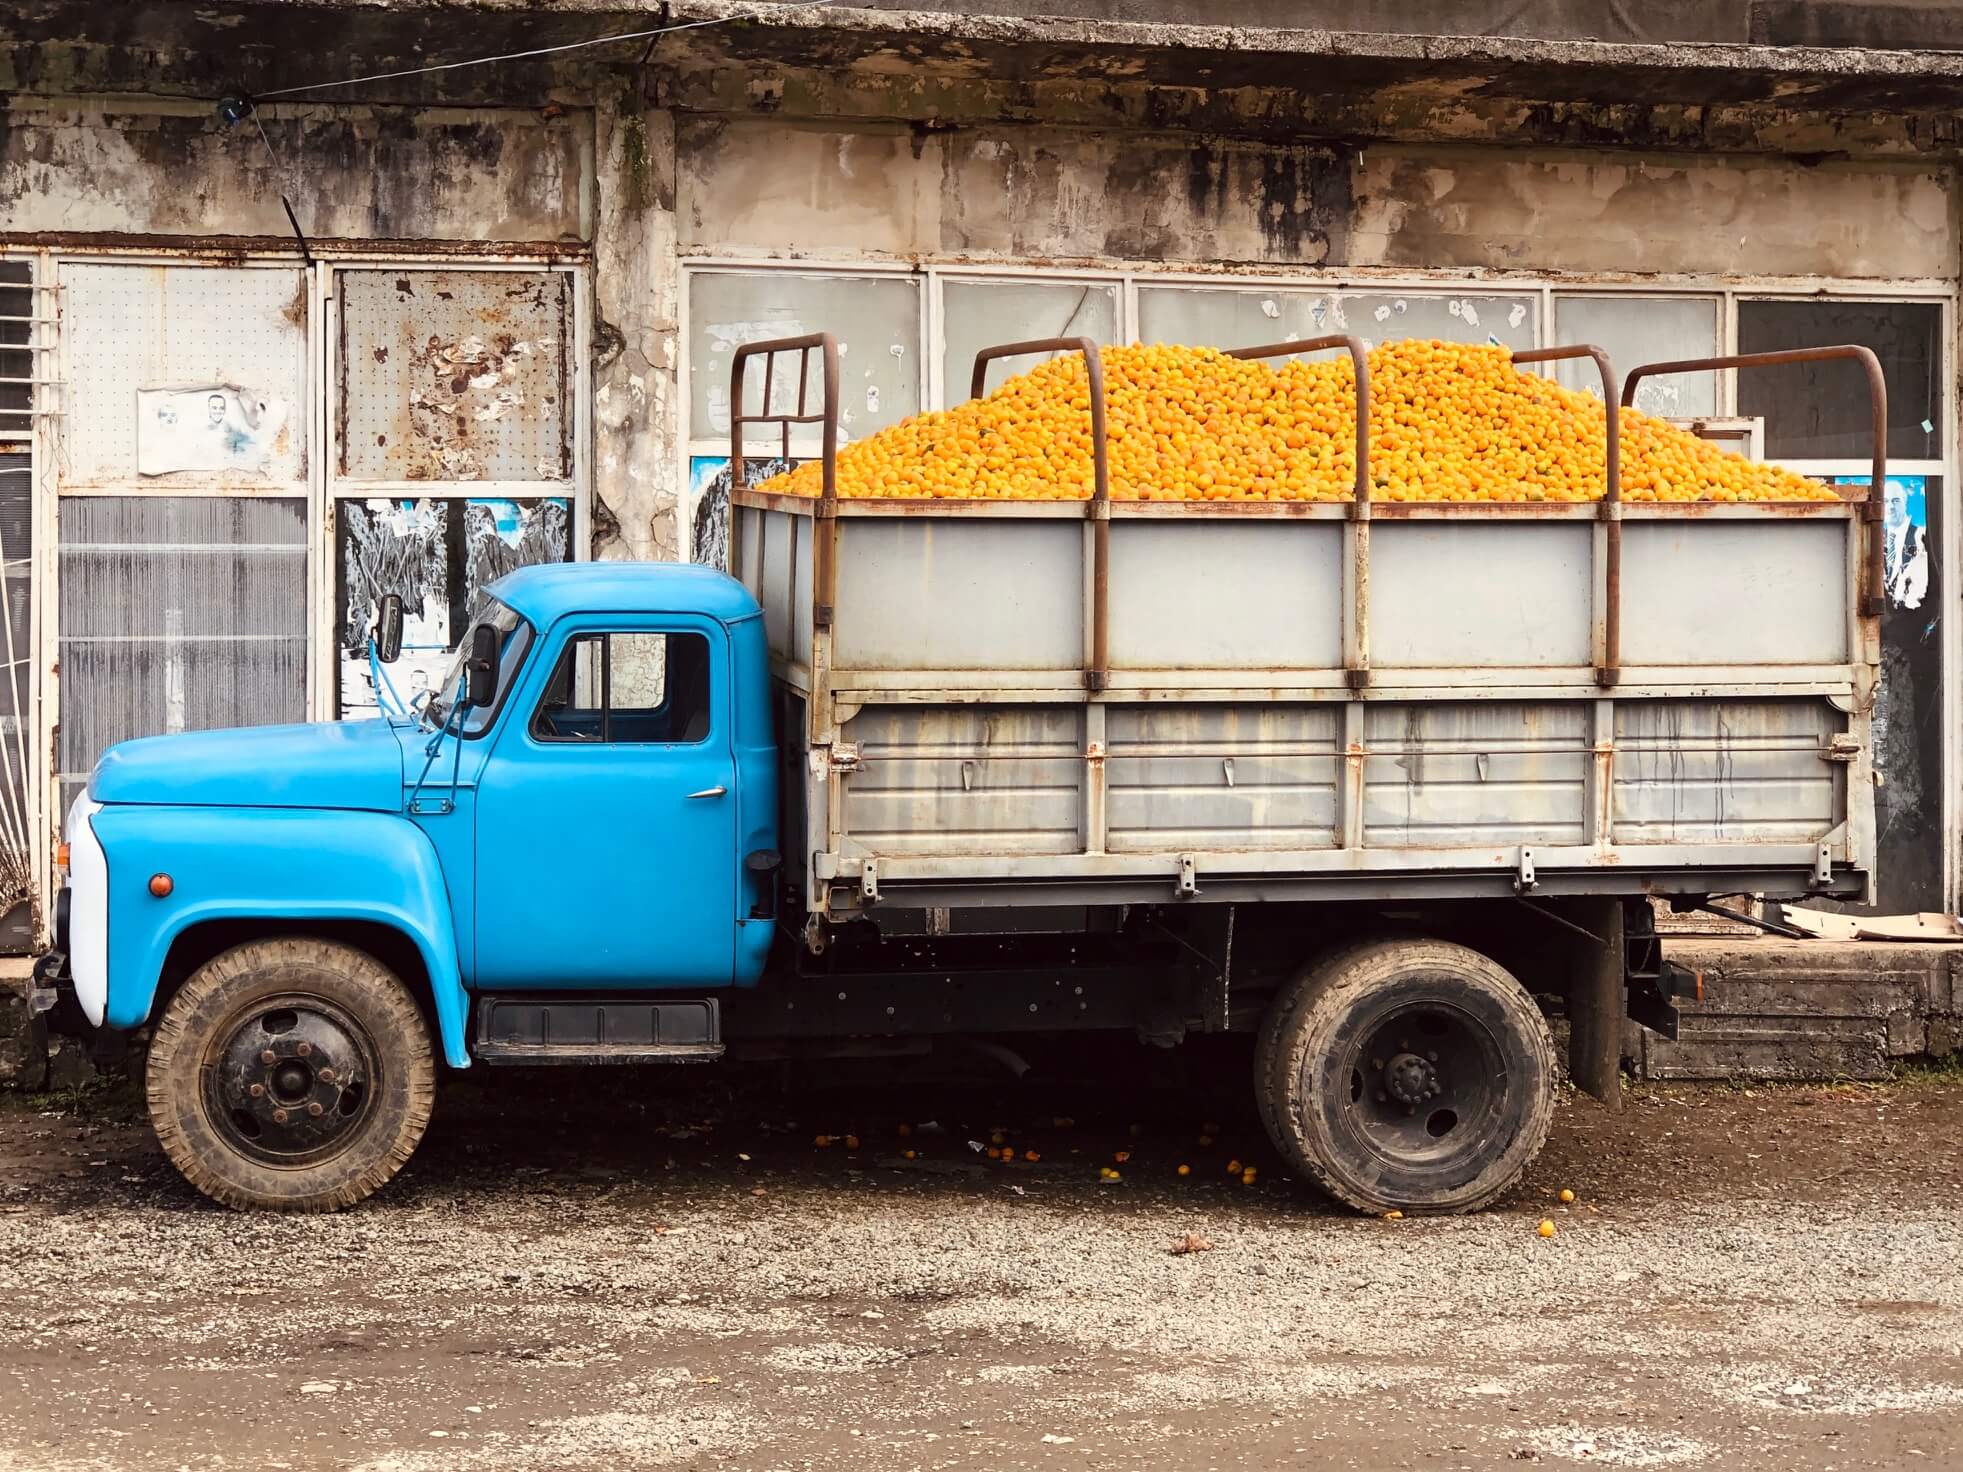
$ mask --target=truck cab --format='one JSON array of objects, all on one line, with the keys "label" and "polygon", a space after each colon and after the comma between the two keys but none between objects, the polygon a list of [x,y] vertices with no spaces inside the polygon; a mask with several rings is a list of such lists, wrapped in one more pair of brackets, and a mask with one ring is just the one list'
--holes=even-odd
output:
[{"label": "truck cab", "polygon": [[[669,564],[589,564],[527,567],[490,586],[451,669],[425,702],[362,721],[191,733],[126,742],[106,752],[67,818],[67,896],[51,976],[66,973],[90,1023],[123,1030],[153,1024],[152,1084],[188,1049],[159,1131],[200,1151],[188,1175],[220,1199],[256,1205],[272,1183],[311,1176],[307,1162],[340,1159],[328,1195],[360,1186],[341,1149],[379,1111],[408,1111],[388,1133],[399,1145],[415,1089],[377,1098],[377,1081],[429,1073],[425,1017],[445,1064],[461,1069],[499,1040],[469,1035],[473,994],[527,998],[506,1016],[506,1046],[522,1051],[558,1012],[539,1003],[577,991],[589,1018],[610,993],[640,1002],[617,1010],[646,1029],[647,1057],[716,1050],[701,1002],[664,1012],[661,996],[685,990],[694,998],[757,982],[771,938],[778,809],[762,611],[738,582],[706,568]],[[226,1179],[209,1161],[237,1165]]]}]

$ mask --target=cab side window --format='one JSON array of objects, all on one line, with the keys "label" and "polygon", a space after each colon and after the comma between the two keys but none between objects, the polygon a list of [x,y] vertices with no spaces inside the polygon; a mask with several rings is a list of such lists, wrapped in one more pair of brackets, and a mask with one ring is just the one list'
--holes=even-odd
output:
[{"label": "cab side window", "polygon": [[700,743],[710,735],[710,644],[701,633],[629,631],[581,634],[568,641],[532,721],[532,734],[541,741],[624,744]]}]

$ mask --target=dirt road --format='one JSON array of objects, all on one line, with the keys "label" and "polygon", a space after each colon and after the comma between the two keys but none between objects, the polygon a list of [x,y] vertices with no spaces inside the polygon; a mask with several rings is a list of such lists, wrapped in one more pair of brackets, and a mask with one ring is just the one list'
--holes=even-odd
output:
[{"label": "dirt road", "polygon": [[[0,1102],[0,1468],[356,1468],[387,1472],[666,1467],[906,1469],[1607,1466],[1811,1469],[1963,1466],[1963,1083],[1741,1091],[1638,1090],[1620,1117],[1576,1099],[1521,1195],[1476,1219],[1390,1221],[1340,1215],[1285,1179],[1233,1089],[1100,1075],[1049,1088],[931,1087],[860,1071],[855,1085],[783,1092],[766,1079],[481,1074],[452,1086],[409,1173],[367,1207],[328,1219],[247,1218],[210,1207],[175,1180],[124,1095],[56,1109],[47,1100]],[[1019,1153],[1014,1165],[981,1159],[995,1125]],[[1226,1173],[1233,1157],[1258,1169],[1252,1186]],[[1212,1250],[1168,1253],[1189,1232]]]}]

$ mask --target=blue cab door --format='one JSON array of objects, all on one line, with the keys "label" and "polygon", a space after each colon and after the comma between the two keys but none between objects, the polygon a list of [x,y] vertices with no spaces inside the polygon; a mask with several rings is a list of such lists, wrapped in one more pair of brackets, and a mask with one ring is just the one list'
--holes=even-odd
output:
[{"label": "blue cab door", "polygon": [[476,803],[475,982],[485,989],[699,987],[731,984],[736,930],[735,769],[732,755],[727,637],[719,623],[680,616],[591,616],[557,630],[499,733],[479,778]]}]

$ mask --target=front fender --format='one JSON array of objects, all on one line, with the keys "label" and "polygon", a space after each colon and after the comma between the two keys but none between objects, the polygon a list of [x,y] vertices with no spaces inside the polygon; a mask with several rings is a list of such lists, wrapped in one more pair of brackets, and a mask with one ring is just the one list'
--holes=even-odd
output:
[{"label": "front fender", "polygon": [[[465,998],[443,871],[427,834],[399,815],[366,811],[242,809],[108,804],[91,818],[107,859],[108,983],[104,1025],[124,1029],[142,1025],[150,1016],[166,956],[175,940],[193,925],[216,920],[364,921],[389,925],[416,944],[429,977],[444,1058],[454,1067],[468,1066]],[[148,881],[159,872],[171,876],[172,890],[164,899],[151,894]]]}]

